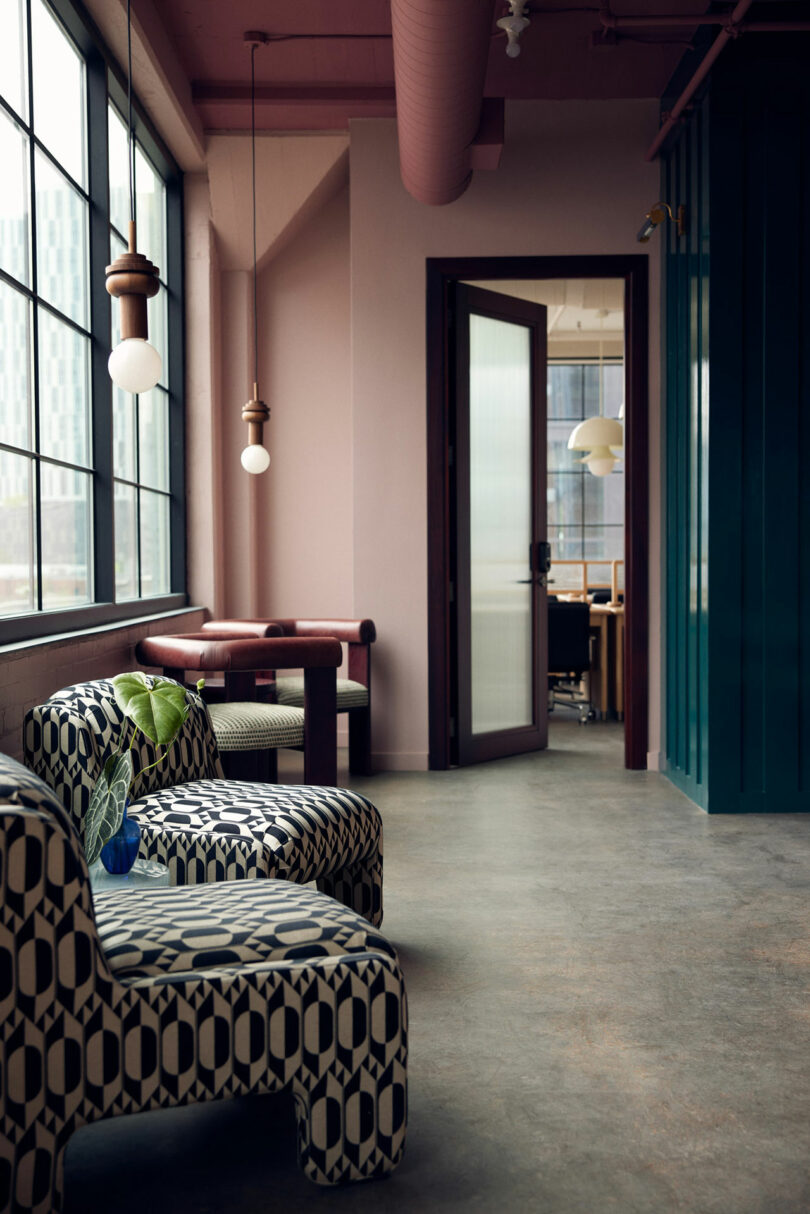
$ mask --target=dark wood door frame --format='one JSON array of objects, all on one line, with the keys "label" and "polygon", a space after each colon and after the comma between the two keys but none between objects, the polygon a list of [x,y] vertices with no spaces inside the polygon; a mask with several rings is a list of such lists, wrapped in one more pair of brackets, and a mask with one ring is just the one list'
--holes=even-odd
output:
[{"label": "dark wood door frame", "polygon": [[452,393],[448,296],[450,285],[457,280],[620,278],[625,282],[624,314],[625,334],[625,672],[625,767],[632,769],[646,769],[648,740],[648,645],[649,641],[648,526],[648,259],[646,255],[609,256],[427,258],[427,336],[428,560],[429,764],[432,770],[446,769],[450,762],[450,726],[453,680],[450,628],[451,538],[450,451]]}]

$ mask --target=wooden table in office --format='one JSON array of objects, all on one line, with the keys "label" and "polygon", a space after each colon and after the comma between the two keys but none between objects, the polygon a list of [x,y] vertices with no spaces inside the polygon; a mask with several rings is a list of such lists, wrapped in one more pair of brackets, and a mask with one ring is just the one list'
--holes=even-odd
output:
[{"label": "wooden table in office", "polygon": [[598,664],[596,668],[599,678],[599,702],[598,706],[601,718],[606,720],[611,704],[610,689],[611,681],[610,644],[612,631],[614,651],[613,674],[613,706],[620,720],[624,716],[623,660],[624,604],[590,604],[590,628],[597,633],[598,653]]}]

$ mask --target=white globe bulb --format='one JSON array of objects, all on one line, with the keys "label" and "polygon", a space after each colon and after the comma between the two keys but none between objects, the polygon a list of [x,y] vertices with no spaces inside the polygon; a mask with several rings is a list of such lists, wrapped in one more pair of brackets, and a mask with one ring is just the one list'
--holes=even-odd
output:
[{"label": "white globe bulb", "polygon": [[521,52],[521,48],[519,43],[516,39],[512,42],[511,38],[506,47],[506,55],[511,58],[515,58],[519,56]]},{"label": "white globe bulb", "polygon": [[269,467],[270,461],[270,456],[267,450],[262,446],[258,444],[251,444],[242,451],[240,459],[242,466],[248,473],[255,474],[263,473]]},{"label": "white globe bulb", "polygon": [[126,338],[111,353],[108,362],[108,368],[111,379],[119,388],[132,393],[140,393],[148,391],[155,386],[160,377],[162,365],[160,355],[146,340],[139,338]]}]

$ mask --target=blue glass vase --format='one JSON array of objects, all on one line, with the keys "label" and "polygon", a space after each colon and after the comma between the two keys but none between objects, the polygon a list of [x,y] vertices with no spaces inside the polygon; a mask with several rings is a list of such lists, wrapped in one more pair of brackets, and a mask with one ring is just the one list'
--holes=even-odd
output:
[{"label": "blue glass vase", "polygon": [[141,833],[139,825],[128,817],[127,813],[129,798],[125,804],[123,820],[118,830],[103,847],[100,854],[101,861],[105,869],[112,874],[125,874],[130,871],[137,857],[140,843]]}]

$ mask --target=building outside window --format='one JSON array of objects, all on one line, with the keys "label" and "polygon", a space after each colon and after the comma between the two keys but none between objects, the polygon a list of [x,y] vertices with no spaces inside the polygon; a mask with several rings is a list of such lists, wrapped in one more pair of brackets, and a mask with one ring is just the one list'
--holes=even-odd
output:
[{"label": "building outside window", "polygon": [[0,197],[0,640],[50,634],[184,605],[181,240],[180,171],[136,112],[135,191],[139,249],[160,267],[160,292],[149,304],[150,340],[162,355],[162,378],[152,391],[136,397],[113,387],[105,366],[110,349],[120,340],[118,305],[104,287],[104,267],[125,250],[129,207],[126,94],[116,69],[67,0],[10,0],[3,10],[4,29],[0,47],[0,151],[5,175]]},{"label": "building outside window", "polygon": [[567,450],[568,439],[577,422],[599,414],[599,380],[602,375],[603,408],[605,416],[616,418],[623,398],[624,386],[624,366],[620,360],[551,362],[548,368],[548,397],[547,532],[553,560],[605,560],[622,559],[624,555],[624,483],[623,460],[618,460],[609,476],[597,477],[588,472],[585,465],[577,462],[583,452]]}]

